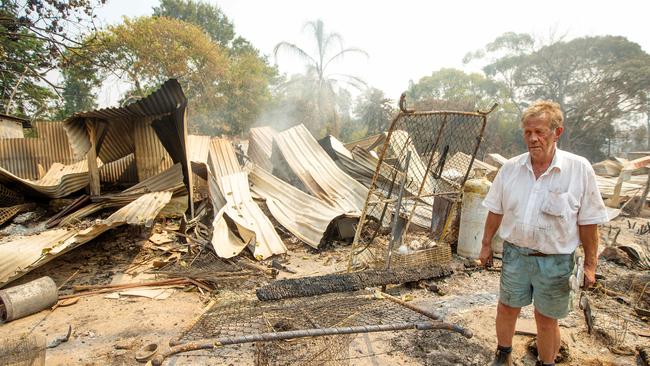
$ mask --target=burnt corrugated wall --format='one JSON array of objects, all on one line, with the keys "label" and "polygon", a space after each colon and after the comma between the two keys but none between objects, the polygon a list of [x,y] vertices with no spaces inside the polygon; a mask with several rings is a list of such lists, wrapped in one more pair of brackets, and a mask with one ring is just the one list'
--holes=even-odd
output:
[{"label": "burnt corrugated wall", "polygon": [[[20,177],[26,179],[37,180],[56,162],[68,165],[77,162],[68,141],[67,135],[61,122],[34,122],[34,128],[39,137],[11,138],[0,139],[0,166]],[[123,158],[103,166],[100,170],[100,178],[102,182],[120,183],[129,184],[138,182],[136,172],[134,155],[130,154]]]},{"label": "burnt corrugated wall", "polygon": [[[22,178],[35,180],[40,178],[40,174],[45,173],[53,163],[58,162],[67,165],[75,162],[72,151],[68,143],[67,136],[63,128],[63,124],[59,122],[35,122],[34,127],[38,134],[38,138],[14,138],[0,139],[0,165],[14,174]],[[39,164],[42,170],[39,174]]]},{"label": "burnt corrugated wall", "polygon": [[150,120],[144,118],[133,122],[133,126],[135,150],[135,161],[139,182],[170,168],[173,164],[172,159],[161,143],[155,131],[150,124]]}]

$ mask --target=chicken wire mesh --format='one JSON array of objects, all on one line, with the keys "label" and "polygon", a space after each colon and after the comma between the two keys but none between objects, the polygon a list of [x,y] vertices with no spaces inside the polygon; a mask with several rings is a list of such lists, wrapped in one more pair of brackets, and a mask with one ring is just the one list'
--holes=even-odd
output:
[{"label": "chicken wire mesh", "polygon": [[[228,302],[212,305],[180,338],[180,342],[185,342],[224,337],[232,337],[270,332],[348,326],[381,325],[400,323],[431,321],[427,317],[386,299],[376,298],[364,291],[349,294],[330,294],[312,297],[268,302],[263,302],[251,297],[245,297],[234,294]],[[256,344],[254,362],[259,365],[348,365],[350,361],[349,352],[349,344],[355,335],[334,335],[321,337],[302,338],[286,341],[260,342]],[[213,356],[233,357],[231,351],[226,347],[212,351]]]},{"label": "chicken wire mesh", "polygon": [[0,338],[0,365],[15,366],[38,366],[45,365],[46,347],[46,338],[40,334],[25,333],[27,334],[9,335],[8,337]]},{"label": "chicken wire mesh", "polygon": [[258,270],[253,270],[250,266],[246,267],[243,263],[246,259],[224,259],[219,257],[213,252],[207,249],[203,249],[199,254],[188,254],[178,260],[169,262],[159,269],[154,271],[155,274],[171,278],[186,277],[194,279],[199,279],[210,282],[217,290],[229,289],[252,289],[267,281],[267,277]]},{"label": "chicken wire mesh", "polygon": [[462,187],[466,180],[472,177],[474,159],[483,138],[488,112],[461,112],[443,111],[417,112],[407,111],[403,109],[392,123],[376,164],[376,168],[353,244],[349,269],[385,267],[394,255],[418,255],[418,251],[439,247],[442,254],[432,256],[430,253],[422,258],[451,258],[443,254],[449,252],[449,246],[455,239],[458,225]]}]

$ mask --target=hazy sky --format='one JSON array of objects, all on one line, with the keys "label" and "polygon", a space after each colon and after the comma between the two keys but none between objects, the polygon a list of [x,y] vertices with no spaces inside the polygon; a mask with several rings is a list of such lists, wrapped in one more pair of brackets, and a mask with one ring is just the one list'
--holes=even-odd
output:
[{"label": "hazy sky", "polygon": [[[532,33],[546,39],[552,34],[567,34],[571,38],[588,35],[621,35],[639,44],[646,52],[650,52],[650,28],[647,20],[650,8],[650,2],[642,1],[520,1],[417,1],[413,0],[391,1],[348,0],[308,1],[221,0],[208,2],[217,4],[234,24],[236,33],[247,39],[264,54],[271,55],[274,46],[281,41],[288,41],[306,48],[311,45],[301,32],[304,22],[321,18],[327,30],[341,33],[346,46],[363,48],[370,57],[348,57],[332,71],[359,75],[370,85],[384,90],[389,97],[395,99],[407,88],[409,80],[415,81],[445,66],[469,70],[461,62],[467,52],[477,50],[507,31]],[[107,4],[97,13],[102,23],[109,24],[119,22],[122,16],[150,15],[158,0],[108,0]],[[290,55],[279,55],[278,64],[282,72],[294,73],[303,71],[301,65]],[[100,105],[113,104],[125,87],[115,83],[101,94]]]}]

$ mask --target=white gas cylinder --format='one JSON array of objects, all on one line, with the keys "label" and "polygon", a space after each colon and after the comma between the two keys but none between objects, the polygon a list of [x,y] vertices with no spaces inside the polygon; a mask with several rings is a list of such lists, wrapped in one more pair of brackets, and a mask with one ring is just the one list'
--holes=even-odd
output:
[{"label": "white gas cylinder", "polygon": [[[464,186],[462,202],[457,252],[461,256],[471,259],[475,259],[479,258],[481,248],[485,222],[487,217],[488,211],[482,204],[491,186],[491,182],[485,177],[481,177],[467,180]],[[492,242],[492,247],[495,252],[500,252],[499,247],[502,247],[502,241],[496,234]]]}]

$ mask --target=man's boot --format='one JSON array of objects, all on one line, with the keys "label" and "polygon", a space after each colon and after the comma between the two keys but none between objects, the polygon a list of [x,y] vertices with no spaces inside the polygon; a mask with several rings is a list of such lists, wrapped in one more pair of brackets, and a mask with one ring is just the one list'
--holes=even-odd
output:
[{"label": "man's boot", "polygon": [[490,365],[491,366],[511,366],[512,362],[511,357],[512,347],[506,347],[498,346],[497,351],[496,349],[495,357],[493,361]]}]

